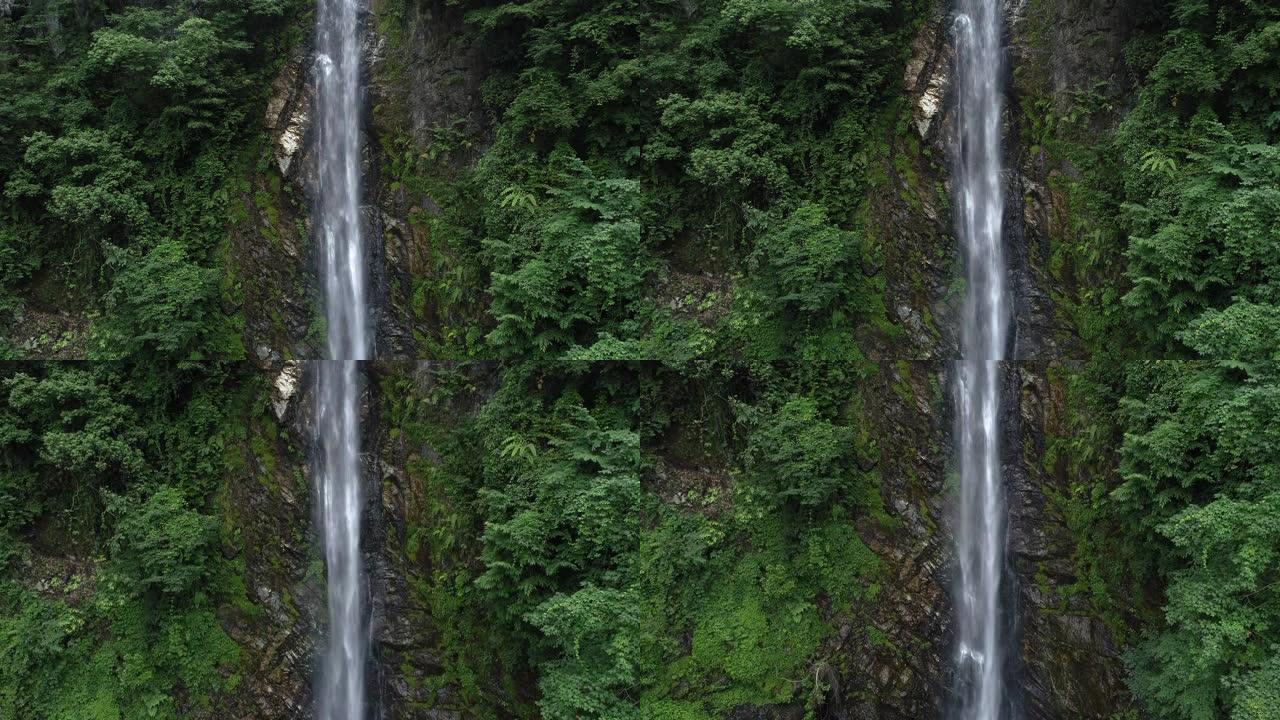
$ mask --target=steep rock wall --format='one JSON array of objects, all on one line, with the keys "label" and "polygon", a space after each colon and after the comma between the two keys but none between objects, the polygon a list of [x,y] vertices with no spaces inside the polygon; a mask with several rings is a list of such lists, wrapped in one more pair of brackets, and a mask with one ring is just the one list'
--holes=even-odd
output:
[{"label": "steep rock wall", "polygon": [[[228,461],[226,522],[236,527],[237,547],[228,549],[243,561],[249,605],[224,609],[223,625],[245,651],[246,676],[228,709],[232,717],[289,720],[313,717],[312,685],[326,619],[323,553],[314,527],[309,460],[314,441],[313,378],[308,364],[286,363],[276,374],[262,373],[262,393],[243,409],[244,440],[232,450]],[[424,513],[430,490],[425,485],[420,459],[437,457],[431,448],[415,446],[384,419],[383,406],[392,395],[383,386],[397,380],[395,399],[411,407],[431,392],[430,365],[399,361],[364,364],[364,388],[361,399],[363,475],[365,479],[362,550],[368,583],[374,648],[370,663],[370,717],[445,719],[458,716],[437,708],[450,706],[449,696],[425,686],[420,680],[440,673],[437,655],[438,623],[411,588],[415,578],[431,574],[430,563],[413,551],[409,535]],[[478,402],[473,400],[458,406],[459,417]]]},{"label": "steep rock wall", "polygon": [[239,542],[235,550],[243,564],[249,606],[225,608],[221,618],[228,634],[243,646],[245,677],[228,710],[231,717],[288,720],[312,717],[311,687],[318,640],[325,617],[325,587],[322,558],[311,520],[311,491],[306,460],[313,414],[309,411],[311,379],[300,365],[288,364],[275,375],[261,372],[259,386],[264,391],[242,409],[242,441],[227,451],[227,503],[224,522],[232,525]]},{"label": "steep rock wall", "polygon": [[[1004,420],[1004,465],[1010,517],[1011,606],[1018,608],[1020,653],[1015,682],[1026,718],[1106,718],[1128,706],[1119,654],[1102,622],[1072,594],[1074,542],[1059,503],[1072,480],[1046,464],[1046,437],[1059,431],[1065,412],[1063,371],[1080,360],[1072,326],[1055,311],[1054,298],[1066,290],[1052,270],[1052,243],[1071,241],[1064,235],[1069,199],[1055,188],[1054,178],[1076,170],[1038,148],[1032,128],[1044,133],[1041,112],[1070,113],[1082,94],[1101,91],[1111,113],[1086,115],[1098,133],[1115,123],[1129,85],[1120,54],[1130,26],[1134,2],[1010,2],[1005,5],[1012,72],[1006,83],[1006,249],[1016,304],[1012,355],[1018,359],[1006,376]],[[883,491],[888,509],[903,525],[875,548],[895,567],[896,587],[888,587],[880,618],[896,649],[913,648],[909,653],[860,648],[875,660],[871,696],[852,717],[941,717],[950,688],[952,539],[950,535],[951,359],[957,356],[955,330],[963,286],[948,202],[950,160],[955,141],[954,101],[950,82],[954,52],[948,4],[941,2],[917,33],[903,79],[908,107],[889,142],[885,191],[872,198],[882,241],[887,309],[902,335],[874,340],[882,374],[901,396],[872,391],[881,425]]]},{"label": "steep rock wall", "polygon": [[[1009,181],[1021,239],[1016,268],[1020,298],[1016,374],[1006,392],[1020,432],[1010,445],[1008,462],[1016,469],[1009,479],[1012,563],[1017,577],[1026,710],[1030,718],[1108,717],[1129,706],[1121,659],[1103,622],[1069,589],[1077,581],[1073,561],[1074,542],[1059,500],[1069,495],[1072,480],[1046,463],[1046,440],[1058,430],[1066,414],[1064,373],[1078,363],[1080,352],[1071,323],[1054,312],[1054,299],[1070,291],[1052,269],[1053,244],[1073,241],[1066,233],[1072,210],[1069,197],[1059,189],[1058,177],[1076,175],[1076,168],[1039,147],[1032,129],[1044,125],[1045,108],[1059,118],[1079,115],[1093,132],[1106,132],[1117,122],[1132,83],[1123,63],[1123,47],[1140,13],[1140,3],[1111,0],[1011,3],[1007,10],[1011,30],[1010,53],[1015,70],[1008,85],[1013,115],[1009,164],[1018,174]],[[1082,95],[1102,99],[1105,110],[1082,106]]]},{"label": "steep rock wall", "polygon": [[[890,525],[868,522],[858,531],[887,564],[885,587],[870,615],[875,632],[839,627],[813,664],[832,669],[832,691],[822,706],[827,717],[942,718],[950,689],[952,540],[949,531],[951,435],[950,362],[957,355],[955,329],[963,287],[947,196],[955,120],[949,80],[953,55],[945,2],[921,25],[904,71],[904,102],[884,141],[882,188],[871,203],[889,321],[897,331],[860,338],[880,372],[849,392],[864,398],[880,458],[877,468]],[[1011,550],[1022,653],[1019,684],[1028,718],[1106,717],[1125,706],[1120,663],[1103,625],[1064,592],[1074,581],[1071,536],[1055,503],[1072,479],[1045,466],[1046,437],[1061,422],[1063,390],[1056,367],[1074,358],[1073,330],[1054,310],[1053,297],[1063,289],[1051,270],[1052,242],[1062,241],[1066,198],[1054,190],[1053,177],[1073,170],[1033,147],[1038,108],[1068,109],[1078,92],[1107,82],[1105,91],[1120,106],[1127,84],[1119,57],[1131,8],[1125,3],[1034,0],[1007,4],[1012,71],[1006,108],[1009,256],[1017,296],[1015,346],[1019,362],[1007,378],[1005,469],[1010,496]],[[322,581],[316,577],[305,460],[310,433],[306,374],[284,359],[316,356],[314,263],[306,238],[310,140],[308,55],[302,50],[280,76],[266,126],[272,137],[271,163],[255,175],[245,201],[256,235],[246,232],[237,250],[245,276],[261,280],[246,298],[248,346],[273,383],[293,372],[299,389],[260,422],[282,428],[268,443],[279,464],[273,471],[247,444],[251,472],[231,483],[239,502],[250,590],[264,613],[230,620],[258,672],[245,683],[244,716],[305,718],[315,637],[323,617]],[[371,71],[367,195],[372,267],[376,267],[380,355],[414,356],[414,283],[432,272],[433,239],[411,216],[438,211],[430,197],[399,188],[384,167],[407,153],[427,153],[460,119],[464,136],[483,136],[488,121],[478,100],[484,53],[466,43],[462,18],[444,5],[391,6],[375,4],[367,52]],[[451,717],[448,699],[411,680],[435,673],[439,621],[412,591],[412,576],[429,570],[408,541],[413,517],[422,513],[423,477],[409,468],[409,458],[431,457],[431,448],[409,447],[378,418],[382,379],[407,372],[425,393],[430,374],[388,366],[374,373],[365,407],[370,535],[366,540],[377,638],[378,701],[391,717]],[[750,717],[788,717],[799,708],[757,708]],[[475,160],[479,147],[450,156],[460,167]]]}]

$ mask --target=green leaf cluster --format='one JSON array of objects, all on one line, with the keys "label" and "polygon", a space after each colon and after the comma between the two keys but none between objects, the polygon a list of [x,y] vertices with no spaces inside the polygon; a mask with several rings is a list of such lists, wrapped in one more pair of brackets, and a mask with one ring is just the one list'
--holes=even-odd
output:
[{"label": "green leaf cluster", "polygon": [[[1280,75],[1280,10],[1265,2],[1160,1],[1126,50],[1126,61],[1142,81],[1134,103],[1108,142],[1094,154],[1097,164],[1081,188],[1097,224],[1079,238],[1074,272],[1099,286],[1081,294],[1088,319],[1085,335],[1095,360],[1073,387],[1086,406],[1072,462],[1082,475],[1072,504],[1094,599],[1137,620],[1130,654],[1131,687],[1152,717],[1186,720],[1227,717],[1252,720],[1275,713],[1264,704],[1280,692],[1275,669],[1280,653],[1280,568],[1275,551],[1280,542],[1273,519],[1280,492],[1277,410],[1280,379],[1280,109],[1274,87]],[[1107,259],[1123,263],[1106,271]]]},{"label": "green leaf cluster", "polygon": [[150,368],[118,363],[33,363],[5,366],[0,377],[0,616],[0,716],[18,718],[178,718],[211,711],[215,698],[235,690],[242,649],[225,633],[214,610],[244,590],[231,563],[224,558],[212,497],[224,480],[223,450],[233,405],[235,376],[207,371],[157,377]]},{"label": "green leaf cluster", "polygon": [[110,359],[147,357],[158,364],[242,358],[234,307],[222,306],[217,284],[216,249],[225,242],[228,180],[240,170],[240,149],[251,136],[272,75],[296,28],[291,28],[304,6],[292,0],[89,7],[59,0],[16,3],[0,17],[0,133],[9,140],[0,151],[0,233],[1,321],[10,325],[34,299],[38,304],[57,299],[57,310],[97,318],[80,356]]},{"label": "green leaf cluster", "polygon": [[[387,143],[388,162],[403,187],[450,204],[436,216],[417,219],[448,245],[435,283],[422,283],[416,301],[422,318],[447,319],[426,343],[439,352],[468,356],[528,357],[540,354],[581,359],[656,359],[683,365],[725,351],[770,361],[795,355],[837,361],[858,352],[848,336],[875,318],[880,304],[880,280],[867,269],[865,193],[873,181],[867,168],[886,130],[885,111],[896,89],[896,69],[918,8],[916,3],[724,1],[702,4],[611,2],[593,5],[541,0],[530,3],[464,2],[476,43],[492,48],[483,97],[497,124],[473,170],[459,168],[447,155],[405,156],[400,143]],[[725,277],[733,293],[686,297],[669,281],[699,275]],[[471,330],[451,325],[470,322],[488,327],[482,346]],[[463,277],[481,287],[457,286]]]}]

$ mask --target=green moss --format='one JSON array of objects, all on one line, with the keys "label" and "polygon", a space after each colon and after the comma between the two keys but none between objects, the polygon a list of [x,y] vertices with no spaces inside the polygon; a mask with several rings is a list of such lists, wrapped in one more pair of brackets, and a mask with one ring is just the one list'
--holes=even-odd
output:
[{"label": "green moss", "polygon": [[911,363],[906,360],[900,359],[895,362],[895,378],[892,387],[895,393],[905,404],[913,405],[915,401],[915,391],[910,381],[912,372],[912,368]]},{"label": "green moss", "polygon": [[817,588],[832,600],[838,612],[863,599],[874,600],[880,590],[877,581],[884,566],[880,558],[864,544],[854,528],[844,518],[834,518],[808,533],[805,539],[805,561],[807,570],[815,579]]},{"label": "green moss", "polygon": [[[257,190],[253,196],[254,205],[263,216],[264,221],[258,228],[259,236],[269,242],[274,249],[283,251],[284,246],[279,233],[280,223],[279,211],[274,203],[274,196],[263,190]],[[268,178],[274,177],[269,174]]]},{"label": "green moss", "polygon": [[262,478],[263,482],[274,482],[277,465],[277,459],[269,440],[261,434],[254,434],[250,440],[250,448],[254,456],[265,471]]},{"label": "green moss", "polygon": [[806,597],[783,559],[774,554],[757,553],[744,556],[727,578],[716,585],[706,606],[698,615],[693,629],[691,653],[686,662],[673,664],[674,673],[701,684],[712,707],[720,711],[744,704],[768,704],[789,701],[795,692],[792,681],[800,667],[817,646],[824,634],[824,628],[810,597]]},{"label": "green moss", "polygon": [[901,183],[898,188],[898,196],[903,201],[916,213],[923,213],[923,203],[921,199],[921,194],[924,190],[919,176],[913,163],[914,158],[920,157],[920,149],[919,142],[914,132],[907,130],[899,135],[899,141],[902,147],[893,153],[893,166]]}]

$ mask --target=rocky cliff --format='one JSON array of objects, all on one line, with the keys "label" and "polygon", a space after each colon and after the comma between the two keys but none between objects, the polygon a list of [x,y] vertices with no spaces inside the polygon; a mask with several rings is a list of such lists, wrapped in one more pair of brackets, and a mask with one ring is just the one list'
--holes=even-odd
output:
[{"label": "rocky cliff", "polygon": [[[949,80],[953,55],[949,12],[940,4],[920,25],[902,72],[902,101],[885,134],[871,211],[885,284],[886,330],[858,338],[879,372],[847,391],[863,402],[888,522],[861,521],[858,532],[887,565],[882,591],[867,613],[872,633],[847,623],[838,626],[810,664],[828,689],[816,704],[821,718],[942,718],[952,688],[950,635],[951,360],[956,356],[955,320],[963,291],[947,196],[955,121]],[[414,532],[430,517],[429,469],[441,459],[434,448],[411,442],[384,410],[389,402],[410,402],[432,395],[434,377],[421,340],[438,331],[429,324],[460,321],[437,314],[418,291],[447,269],[447,248],[421,219],[439,213],[442,199],[397,181],[396,164],[443,153],[458,168],[475,161],[490,124],[479,98],[487,53],[472,44],[457,9],[447,3],[374,4],[366,52],[371,81],[367,127],[366,219],[376,286],[379,355],[390,360],[369,367],[364,427],[369,506],[367,547],[376,633],[377,700],[386,718],[455,718],[453,687],[437,684],[442,617],[415,588],[431,575],[433,559]],[[1066,592],[1074,581],[1073,540],[1056,503],[1072,480],[1046,460],[1047,437],[1062,431],[1062,372],[1078,355],[1070,322],[1055,311],[1054,298],[1067,290],[1051,265],[1053,245],[1067,231],[1071,209],[1054,180],[1074,170],[1042,147],[1043,114],[1069,115],[1084,93],[1099,93],[1114,108],[1122,106],[1127,81],[1119,59],[1130,10],[1123,1],[1007,2],[1011,72],[1007,85],[1007,247],[1017,298],[1014,353],[1005,388],[1005,475],[1009,492],[1012,598],[1018,610],[1018,683],[1028,719],[1107,718],[1127,706],[1118,656],[1104,626]],[[229,479],[255,613],[228,613],[226,624],[252,656],[237,717],[306,718],[314,648],[324,602],[305,476],[310,424],[307,372],[292,360],[317,356],[316,286],[306,218],[311,179],[310,80],[306,48],[300,48],[281,73],[264,124],[272,140],[268,159],[249,177],[235,243],[235,275],[244,279],[247,344],[273,394],[247,422],[242,468]],[[473,393],[451,410],[463,417],[483,399],[490,370],[474,371]],[[803,707],[743,707],[740,718],[801,717]],[[727,468],[708,463],[693,475],[709,482],[730,482]],[[671,446],[654,442],[659,468],[680,466]],[[1095,111],[1086,117],[1101,129],[1116,118]]]},{"label": "rocky cliff", "polygon": [[[1026,718],[1109,717],[1127,706],[1119,654],[1102,622],[1081,602],[1072,598],[1074,543],[1060,505],[1072,481],[1046,461],[1046,438],[1060,433],[1066,409],[1064,377],[1081,359],[1070,321],[1055,311],[1054,299],[1068,291],[1052,266],[1053,243],[1068,241],[1067,219],[1073,210],[1054,180],[1077,171],[1041,147],[1046,114],[1078,115],[1098,133],[1116,122],[1131,80],[1126,76],[1120,52],[1131,28],[1133,8],[1122,2],[1010,2],[1005,5],[1011,72],[1006,85],[1006,250],[1016,302],[1011,357],[1003,392],[1004,468],[1010,514],[1011,602],[1018,609],[1016,635],[1021,652],[1014,670]],[[917,356],[929,359],[919,371],[930,376],[934,387],[950,387],[948,360],[955,356],[957,258],[946,206],[947,162],[954,148],[954,105],[949,82],[953,52],[949,13],[940,7],[919,30],[904,81],[911,117],[910,130],[894,138],[899,196],[882,208],[888,237],[898,239],[887,247],[888,306],[895,309]],[[904,588],[927,587],[922,597],[934,599],[933,616],[908,601],[894,626],[911,627],[913,617],[933,619],[919,637],[933,639],[930,658],[904,686],[914,688],[907,697],[938,698],[937,689],[948,687],[947,617],[950,541],[946,537],[949,394],[935,392],[936,403],[898,407],[891,443],[901,443],[900,427],[931,428],[926,442],[911,442],[908,447],[934,449],[900,474],[930,479],[914,491],[901,481],[885,492],[901,514],[921,500],[942,521],[939,536],[916,542],[923,559],[905,565]],[[1100,91],[1101,107],[1080,109],[1080,96]],[[906,706],[903,716],[938,713],[938,705]],[[888,355],[903,348],[901,340],[885,350]]]}]

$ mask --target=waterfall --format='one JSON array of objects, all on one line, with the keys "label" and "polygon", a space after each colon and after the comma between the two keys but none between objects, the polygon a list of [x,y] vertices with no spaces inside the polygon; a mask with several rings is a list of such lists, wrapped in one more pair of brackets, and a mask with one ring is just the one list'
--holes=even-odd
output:
[{"label": "waterfall", "polygon": [[316,44],[317,188],[315,219],[322,256],[329,358],[318,363],[316,417],[317,444],[320,454],[316,475],[317,502],[327,568],[329,632],[318,683],[318,716],[323,720],[363,720],[365,700],[365,668],[369,645],[363,573],[360,549],[362,496],[360,454],[359,379],[358,362],[367,357],[364,247],[361,234],[360,44],[357,0],[318,0]]},{"label": "waterfall", "polygon": [[1000,370],[1009,319],[1002,240],[1001,130],[1002,18],[998,0],[959,0],[955,21],[959,147],[953,179],[957,204],[957,232],[965,250],[967,286],[961,333],[961,356],[956,373],[956,431],[960,476],[960,503],[956,535],[959,575],[955,595],[957,618],[957,674],[959,681],[958,717],[968,720],[999,720],[1006,715],[1003,616],[1000,599],[1004,560],[1006,524],[999,447]]}]

